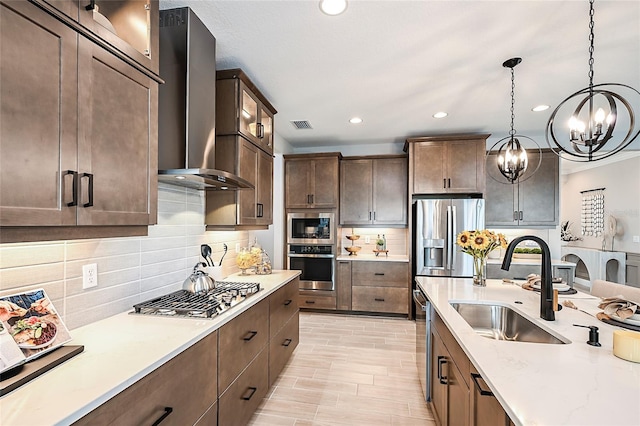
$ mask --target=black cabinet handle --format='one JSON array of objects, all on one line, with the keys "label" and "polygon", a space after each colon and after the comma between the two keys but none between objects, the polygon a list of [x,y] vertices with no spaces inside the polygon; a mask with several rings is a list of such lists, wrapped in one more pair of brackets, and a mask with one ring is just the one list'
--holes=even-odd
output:
[{"label": "black cabinet handle", "polygon": [[291,301],[293,300],[289,299],[284,302],[284,306],[287,306],[291,304],[293,302]]},{"label": "black cabinet handle", "polygon": [[494,396],[494,394],[489,390],[483,390],[478,382],[478,379],[482,379],[484,382],[484,380],[480,374],[472,373],[471,374],[471,375],[476,387],[480,393],[480,395],[487,396]]},{"label": "black cabinet handle", "polygon": [[86,10],[90,11],[94,10],[96,5],[95,4],[95,0],[90,0],[90,3],[86,6],[85,7]]},{"label": "black cabinet handle", "polygon": [[518,220],[518,213],[519,212],[515,211],[513,213],[513,220],[516,221]]},{"label": "black cabinet handle", "polygon": [[383,298],[374,298],[374,300],[379,302],[383,302],[386,300]]},{"label": "black cabinet handle", "polygon": [[307,204],[311,204],[311,195],[309,194],[307,194]]},{"label": "black cabinet handle", "polygon": [[315,304],[315,301],[310,300],[306,300],[305,303],[308,304]]},{"label": "black cabinet handle", "polygon": [[375,276],[383,276],[386,274],[382,273],[374,273]]},{"label": "black cabinet handle", "polygon": [[446,188],[446,178],[444,178],[443,181],[443,188]]},{"label": "black cabinet handle", "polygon": [[523,212],[521,211],[519,211],[519,220],[523,220]]},{"label": "black cabinet handle", "polygon": [[372,219],[372,215],[370,210],[369,215],[369,220],[371,220]]},{"label": "black cabinet handle", "polygon": [[262,217],[263,217],[264,210],[263,208],[263,204],[259,203],[257,203],[257,217],[261,218]]},{"label": "black cabinet handle", "polygon": [[77,206],[78,194],[78,173],[75,171],[71,170],[67,170],[64,176],[68,175],[72,175],[73,176],[72,183],[72,201],[66,204],[70,207],[73,206]]},{"label": "black cabinet handle", "polygon": [[447,377],[442,375],[442,365],[446,364],[447,361],[445,356],[439,356],[437,357],[438,367],[437,374],[440,383],[446,385],[447,383]]},{"label": "black cabinet handle", "polygon": [[247,401],[250,400],[257,390],[257,388],[255,387],[249,387],[245,393],[245,396],[242,396],[242,399]]},{"label": "black cabinet handle", "polygon": [[314,194],[311,194],[311,202],[313,205],[314,201]]},{"label": "black cabinet handle", "polygon": [[83,207],[92,207],[93,205],[93,174],[89,173],[83,173],[81,178],[88,177],[89,179],[88,194],[88,198],[89,198],[88,202],[83,204]]},{"label": "black cabinet handle", "polygon": [[282,345],[283,346],[287,347],[292,343],[292,339],[286,338]]},{"label": "black cabinet handle", "polygon": [[173,408],[171,407],[165,407],[164,409],[164,413],[151,425],[153,426],[157,426],[164,420],[173,412]]},{"label": "black cabinet handle", "polygon": [[249,331],[247,335],[242,339],[245,341],[249,341],[255,337],[258,333],[257,331]]},{"label": "black cabinet handle", "polygon": [[259,124],[259,138],[262,139],[264,138],[265,134],[264,130],[264,126],[263,124]]},{"label": "black cabinet handle", "polygon": [[448,183],[448,188],[451,188],[451,179],[449,178],[447,179]]}]

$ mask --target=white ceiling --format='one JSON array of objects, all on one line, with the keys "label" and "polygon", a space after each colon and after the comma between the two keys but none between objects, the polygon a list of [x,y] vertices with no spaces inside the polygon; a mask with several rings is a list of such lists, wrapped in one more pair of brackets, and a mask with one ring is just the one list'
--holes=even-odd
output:
[{"label": "white ceiling", "polygon": [[[542,147],[546,146],[544,131],[551,112],[565,97],[588,85],[588,1],[448,1],[350,0],[346,13],[333,17],[320,13],[317,0],[273,1],[232,1],[160,0],[161,9],[189,6],[217,38],[217,69],[242,68],[277,109],[276,132],[294,147],[302,148],[359,144],[394,143],[401,147],[407,137],[466,132],[491,132],[493,141],[508,135],[510,123],[510,70],[501,66],[505,60],[519,55],[524,61],[515,68],[515,127],[518,133],[533,137]],[[595,4],[595,83],[624,83],[640,91],[640,1],[598,0]],[[291,120],[309,120],[313,130],[297,130]],[[539,104],[551,105],[551,110],[535,113],[530,109]],[[431,117],[437,111],[446,111],[450,116],[439,120]],[[357,115],[365,121],[359,125],[351,125],[347,120]],[[635,111],[640,115],[640,105],[634,104]]]}]

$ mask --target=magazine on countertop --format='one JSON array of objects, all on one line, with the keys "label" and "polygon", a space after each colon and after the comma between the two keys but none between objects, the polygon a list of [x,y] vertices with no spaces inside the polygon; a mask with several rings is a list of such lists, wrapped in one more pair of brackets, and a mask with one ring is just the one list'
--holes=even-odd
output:
[{"label": "magazine on countertop", "polygon": [[63,345],[71,340],[70,333],[55,309],[44,289],[38,289],[33,291],[25,292],[13,295],[0,297],[0,373],[43,355]]}]

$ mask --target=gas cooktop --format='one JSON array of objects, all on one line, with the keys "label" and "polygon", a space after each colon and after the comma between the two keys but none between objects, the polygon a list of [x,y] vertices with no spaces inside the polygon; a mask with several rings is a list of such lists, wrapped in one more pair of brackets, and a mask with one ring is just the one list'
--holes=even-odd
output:
[{"label": "gas cooktop", "polygon": [[226,311],[261,290],[259,283],[246,283],[217,281],[215,289],[205,293],[192,293],[186,290],[180,290],[134,305],[134,314],[156,315],[174,317],[207,318],[212,318]]}]

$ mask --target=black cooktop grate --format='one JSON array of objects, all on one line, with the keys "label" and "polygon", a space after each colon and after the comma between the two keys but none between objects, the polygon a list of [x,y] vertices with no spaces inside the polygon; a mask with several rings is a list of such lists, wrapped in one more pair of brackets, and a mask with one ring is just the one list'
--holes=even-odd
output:
[{"label": "black cooktop grate", "polygon": [[248,297],[260,290],[260,285],[256,283],[216,282],[216,288],[206,293],[199,293],[195,294],[185,290],[179,290],[160,297],[148,300],[134,305],[135,313],[172,316],[183,316],[201,318],[210,318],[222,312],[239,303]]}]

